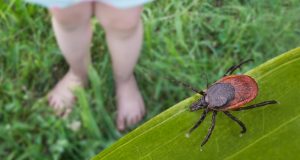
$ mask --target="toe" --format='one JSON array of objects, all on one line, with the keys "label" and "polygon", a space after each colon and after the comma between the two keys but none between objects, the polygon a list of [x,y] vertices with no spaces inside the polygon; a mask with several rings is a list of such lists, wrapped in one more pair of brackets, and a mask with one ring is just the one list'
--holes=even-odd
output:
[{"label": "toe", "polygon": [[133,118],[131,126],[132,125],[136,125],[140,120],[140,115],[137,115]]},{"label": "toe", "polygon": [[134,117],[128,117],[127,122],[127,126],[132,126],[134,123],[134,119],[135,121]]},{"label": "toe", "polygon": [[130,120],[129,118],[127,125],[128,123],[128,126],[131,126],[136,124],[140,121],[141,117],[141,115],[135,115],[131,117],[130,116]]},{"label": "toe", "polygon": [[53,99],[53,108],[56,115],[60,116],[63,112],[63,106],[62,102],[57,99]]},{"label": "toe", "polygon": [[139,122],[141,119],[142,115],[137,115],[135,118],[135,124]]},{"label": "toe", "polygon": [[66,108],[64,112],[61,116],[63,117],[61,118],[67,118],[70,113],[71,113],[72,109],[69,107],[67,108]]},{"label": "toe", "polygon": [[50,107],[54,107],[54,104],[52,99],[48,99],[48,103]]},{"label": "toe", "polygon": [[54,97],[50,96],[48,98],[48,103],[52,108],[54,105],[54,103],[53,98]]},{"label": "toe", "polygon": [[54,109],[55,113],[57,116],[61,116],[62,115],[64,111],[63,112],[63,107],[59,106],[61,105],[57,103],[56,105],[57,105]]},{"label": "toe", "polygon": [[51,107],[52,107],[55,112],[59,109],[59,106],[55,98],[52,98],[49,104],[50,106]]},{"label": "toe", "polygon": [[119,115],[117,121],[117,126],[118,130],[123,131],[125,128],[125,118],[123,116]]},{"label": "toe", "polygon": [[145,109],[142,109],[141,112],[140,116],[141,116],[142,119],[144,117],[146,113]]},{"label": "toe", "polygon": [[141,108],[140,106],[141,119],[145,114],[146,112],[146,109],[143,101],[141,102],[140,103]]}]

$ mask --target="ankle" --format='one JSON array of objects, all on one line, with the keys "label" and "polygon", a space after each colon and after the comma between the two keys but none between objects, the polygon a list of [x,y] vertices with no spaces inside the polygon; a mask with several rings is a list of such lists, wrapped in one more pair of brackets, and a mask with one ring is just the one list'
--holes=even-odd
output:
[{"label": "ankle", "polygon": [[134,85],[136,82],[135,83],[135,79],[134,75],[132,75],[126,78],[116,78],[115,82],[116,86],[118,89],[121,88],[128,86]]},{"label": "ankle", "polygon": [[78,81],[82,83],[84,86],[87,82],[87,72],[77,72],[71,69],[70,68],[67,74],[70,74],[74,80]]}]

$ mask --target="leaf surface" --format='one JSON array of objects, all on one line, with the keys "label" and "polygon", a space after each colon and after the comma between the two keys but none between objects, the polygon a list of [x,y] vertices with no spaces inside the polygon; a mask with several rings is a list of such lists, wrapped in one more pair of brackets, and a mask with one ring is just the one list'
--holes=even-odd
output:
[{"label": "leaf surface", "polygon": [[185,159],[189,160],[210,159],[263,159],[292,159],[299,158],[300,154],[299,150],[300,146],[300,47],[290,51],[270,60],[246,73],[251,76],[258,82],[259,88],[259,95],[251,104],[261,102],[267,100],[277,100],[279,104],[264,107],[245,111],[235,112],[230,112],[246,124],[247,131],[244,135],[240,135],[240,129],[238,125],[220,112],[218,112],[215,129],[208,143],[201,149],[200,144],[207,132],[211,122],[211,112],[207,117],[203,123],[188,138],[184,135],[191,128],[201,115],[202,111],[194,112],[189,112],[188,107],[200,97],[196,95],[180,102],[169,109],[150,120],[118,141],[113,145],[96,156],[92,159],[115,160],[133,160],[137,159],[142,160],[180,160]]}]

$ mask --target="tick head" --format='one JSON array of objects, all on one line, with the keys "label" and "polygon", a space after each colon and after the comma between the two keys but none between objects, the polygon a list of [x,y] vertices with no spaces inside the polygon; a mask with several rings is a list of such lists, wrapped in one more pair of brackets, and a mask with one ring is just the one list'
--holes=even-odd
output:
[{"label": "tick head", "polygon": [[189,109],[190,109],[191,112],[196,111],[200,109],[206,108],[208,106],[208,102],[207,104],[206,99],[207,99],[206,96],[205,94],[202,98],[201,96],[201,99],[191,105]]}]

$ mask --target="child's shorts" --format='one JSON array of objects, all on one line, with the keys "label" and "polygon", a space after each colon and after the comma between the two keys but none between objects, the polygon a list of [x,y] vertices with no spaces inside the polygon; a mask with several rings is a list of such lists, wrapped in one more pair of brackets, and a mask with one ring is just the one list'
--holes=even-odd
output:
[{"label": "child's shorts", "polygon": [[91,1],[98,2],[96,1],[102,2],[109,5],[117,8],[124,9],[132,7],[134,7],[145,4],[146,3],[151,1],[153,0],[24,0],[27,2],[36,4],[49,8],[65,8],[73,5],[78,3],[85,2],[93,2]]}]

